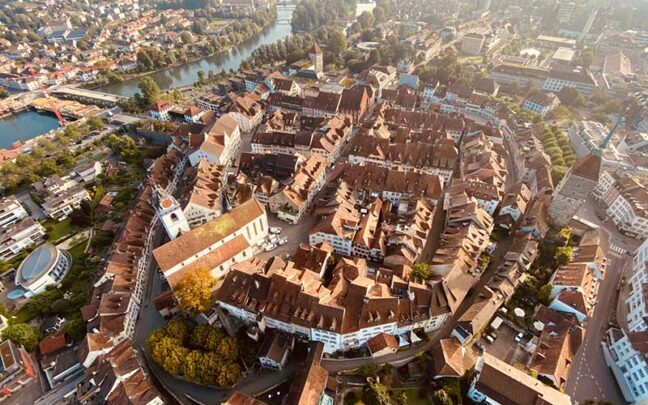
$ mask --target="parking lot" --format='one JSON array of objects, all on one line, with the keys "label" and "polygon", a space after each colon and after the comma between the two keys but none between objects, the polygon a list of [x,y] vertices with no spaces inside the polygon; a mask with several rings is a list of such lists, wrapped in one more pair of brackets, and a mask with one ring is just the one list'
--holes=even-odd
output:
[{"label": "parking lot", "polygon": [[267,214],[268,222],[270,227],[278,227],[282,228],[282,232],[278,236],[281,238],[287,238],[289,242],[280,246],[273,250],[268,252],[261,250],[256,256],[261,258],[267,260],[273,257],[280,257],[283,259],[290,257],[296,250],[300,243],[308,243],[308,232],[314,222],[314,217],[312,214],[312,210],[305,214],[297,225],[292,225],[277,218],[275,214],[270,213],[268,209]]},{"label": "parking lot", "polygon": [[504,322],[496,331],[497,337],[493,343],[488,342],[483,334],[479,341],[483,345],[488,353],[506,362],[515,366],[520,364],[526,366],[531,354],[525,351],[523,345],[515,341],[515,336],[519,332]]}]

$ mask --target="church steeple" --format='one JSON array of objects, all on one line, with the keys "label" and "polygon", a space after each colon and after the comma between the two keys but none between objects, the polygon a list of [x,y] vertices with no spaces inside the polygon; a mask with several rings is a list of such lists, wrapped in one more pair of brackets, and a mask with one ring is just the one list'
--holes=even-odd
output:
[{"label": "church steeple", "polygon": [[180,205],[175,198],[160,187],[156,187],[157,203],[157,207],[156,208],[160,219],[170,239],[172,240],[184,233],[189,232],[190,228],[185,216]]}]

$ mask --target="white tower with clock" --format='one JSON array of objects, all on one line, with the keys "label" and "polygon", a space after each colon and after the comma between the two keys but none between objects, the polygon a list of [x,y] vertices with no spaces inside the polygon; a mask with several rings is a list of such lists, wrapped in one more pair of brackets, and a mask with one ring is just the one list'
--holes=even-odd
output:
[{"label": "white tower with clock", "polygon": [[189,223],[188,223],[180,205],[174,197],[160,188],[157,188],[158,203],[157,210],[160,219],[170,239],[173,240],[182,234],[190,231]]}]

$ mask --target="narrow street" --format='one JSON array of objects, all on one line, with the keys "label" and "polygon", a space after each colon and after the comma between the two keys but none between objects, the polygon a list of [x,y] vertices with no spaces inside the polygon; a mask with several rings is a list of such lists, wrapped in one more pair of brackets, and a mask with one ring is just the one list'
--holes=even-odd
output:
[{"label": "narrow street", "polygon": [[607,248],[608,268],[606,276],[599,289],[598,300],[593,317],[587,321],[585,337],[579,351],[573,359],[565,391],[571,396],[573,401],[581,404],[585,401],[594,399],[608,401],[618,405],[625,402],[611,371],[605,362],[601,345],[603,333],[607,330],[609,321],[613,311],[617,309],[617,289],[629,257],[625,255],[621,255],[608,248],[613,244],[633,253],[640,241],[619,234],[615,226],[609,221],[600,221],[599,216],[604,218],[601,208],[590,197],[580,209],[577,215],[601,227],[608,234],[608,244]]}]

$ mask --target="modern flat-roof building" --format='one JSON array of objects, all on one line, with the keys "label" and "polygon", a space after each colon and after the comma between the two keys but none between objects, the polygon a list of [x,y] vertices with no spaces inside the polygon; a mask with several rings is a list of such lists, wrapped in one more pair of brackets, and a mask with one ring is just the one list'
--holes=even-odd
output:
[{"label": "modern flat-roof building", "polygon": [[71,256],[66,251],[62,250],[51,244],[47,243],[37,248],[28,256],[24,260],[19,267],[16,276],[16,285],[25,289],[25,295],[29,297],[43,292],[47,286],[58,284],[68,272],[71,266],[72,260]]},{"label": "modern flat-roof building", "polygon": [[24,249],[38,243],[42,242],[46,234],[45,228],[32,218],[28,218],[5,228],[0,228],[0,260],[8,260],[18,255]]},{"label": "modern flat-roof building", "polygon": [[0,227],[5,227],[13,224],[29,216],[27,212],[15,196],[10,196],[0,200]]}]

